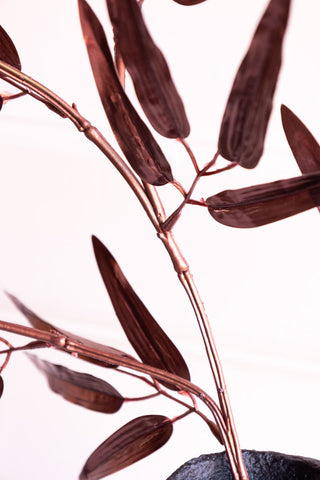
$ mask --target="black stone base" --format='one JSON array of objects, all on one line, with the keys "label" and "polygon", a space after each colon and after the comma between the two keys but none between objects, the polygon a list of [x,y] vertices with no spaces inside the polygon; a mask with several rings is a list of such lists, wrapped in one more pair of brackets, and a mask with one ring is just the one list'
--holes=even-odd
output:
[{"label": "black stone base", "polygon": [[[320,480],[320,461],[303,457],[287,455],[275,452],[260,452],[252,450],[243,450],[243,456],[250,480]],[[228,461],[225,452],[203,455],[187,462],[175,471],[167,480],[233,480]]]}]

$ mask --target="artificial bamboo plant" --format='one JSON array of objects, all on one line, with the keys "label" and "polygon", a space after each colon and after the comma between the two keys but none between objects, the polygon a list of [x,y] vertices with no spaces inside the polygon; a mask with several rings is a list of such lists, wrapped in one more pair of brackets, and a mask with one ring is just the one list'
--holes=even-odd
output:
[{"label": "artificial bamboo plant", "polygon": [[[236,73],[221,123],[216,150],[205,164],[201,165],[186,140],[190,132],[190,125],[183,102],[163,54],[154,41],[143,16],[143,0],[106,0],[108,17],[113,29],[114,39],[107,38],[103,25],[106,19],[99,19],[94,12],[94,2],[78,1],[80,24],[98,94],[121,153],[115,150],[99,130],[79,112],[75,104],[69,104],[50,89],[24,73],[17,50],[7,31],[0,27],[0,75],[11,91],[1,96],[1,105],[28,95],[61,117],[70,120],[79,131],[100,150],[118,171],[137,199],[168,254],[174,269],[190,303],[201,334],[216,393],[215,398],[193,382],[186,362],[176,345],[167,335],[130,284],[124,271],[102,240],[92,235],[93,249],[99,271],[118,319],[137,356],[129,354],[112,345],[100,344],[74,334],[41,318],[10,292],[9,298],[30,323],[30,327],[0,320],[0,330],[28,337],[31,341],[16,348],[2,335],[0,394],[4,391],[5,368],[17,351],[53,348],[113,371],[136,377],[136,381],[148,385],[150,393],[143,397],[146,407],[146,414],[133,419],[107,438],[86,460],[79,479],[97,480],[124,468],[156,451],[170,439],[175,424],[191,414],[198,415],[210,429],[217,442],[224,446],[234,480],[246,480],[248,476],[243,460],[224,375],[209,321],[188,263],[174,237],[174,228],[180,220],[186,206],[207,211],[209,223],[215,221],[227,226],[239,228],[259,227],[317,207],[320,203],[320,146],[308,129],[291,109],[282,104],[281,115],[284,133],[302,174],[292,178],[214,193],[206,198],[194,194],[196,188],[201,189],[201,180],[210,178],[215,192],[215,175],[236,168],[252,169],[256,167],[262,155],[282,58],[283,43],[289,16],[290,0],[270,0]],[[50,388],[71,402],[100,413],[111,414],[126,406],[128,398],[108,382],[92,375],[54,364],[29,354],[31,360],[47,378]],[[160,146],[160,136],[179,141],[189,159],[188,168],[194,171],[193,182],[186,187],[174,175],[175,168]],[[156,396],[164,396],[184,409],[182,413],[173,418],[149,412],[147,402]],[[173,211],[166,213],[161,190],[164,185],[178,191],[182,198]],[[131,77],[137,99],[131,100],[126,90],[126,77]],[[175,0],[185,9],[204,1]],[[141,112],[133,105],[137,100],[140,104]]]}]

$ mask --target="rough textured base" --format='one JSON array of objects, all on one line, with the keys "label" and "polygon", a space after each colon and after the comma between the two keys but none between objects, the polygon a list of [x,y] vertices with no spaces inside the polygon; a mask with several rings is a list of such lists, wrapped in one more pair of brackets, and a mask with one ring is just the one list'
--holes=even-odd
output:
[{"label": "rough textured base", "polygon": [[[244,450],[243,456],[250,480],[320,480],[320,461],[308,458],[287,455],[275,452],[263,452]],[[167,480],[233,480],[233,479],[225,452],[203,455],[189,461],[183,465],[170,476]]]}]

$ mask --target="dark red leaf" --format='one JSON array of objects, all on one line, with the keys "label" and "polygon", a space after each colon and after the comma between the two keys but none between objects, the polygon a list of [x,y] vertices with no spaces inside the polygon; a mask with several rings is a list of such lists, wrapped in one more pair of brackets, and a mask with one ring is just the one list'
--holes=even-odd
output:
[{"label": "dark red leaf", "polygon": [[138,115],[125,93],[119,81],[104,31],[97,17],[85,0],[78,0],[81,24],[91,66],[100,97],[111,127],[119,145],[131,166],[143,181],[155,185],[163,185],[173,180],[171,169],[162,151],[145,124]]},{"label": "dark red leaf", "polygon": [[173,429],[172,422],[167,417],[159,415],[146,415],[135,419],[126,424],[112,435],[93,452],[88,459],[80,475],[80,480],[98,480],[122,469],[142,459],[156,451],[166,443],[171,436]]},{"label": "dark red leaf", "polygon": [[154,128],[162,135],[169,138],[183,138],[189,135],[190,129],[181,98],[174,84],[166,61],[161,51],[155,44],[146,26],[139,6],[136,0],[107,0],[109,15],[113,26],[116,45],[119,49],[126,68],[132,78],[138,99],[146,115]]},{"label": "dark red leaf", "polygon": [[[286,136],[288,142],[292,152],[302,173],[308,174],[306,173],[318,172],[320,169],[320,146],[309,130],[307,128],[295,114],[285,106],[281,105],[281,114],[283,126]],[[319,205],[318,208],[320,210]]]},{"label": "dark red leaf", "polygon": [[45,321],[39,317],[25,305],[16,297],[10,293],[6,292],[7,295],[12,302],[19,311],[26,317],[33,327],[38,329],[41,330],[49,332],[54,331],[61,333],[61,330],[57,329],[51,324]]},{"label": "dark red leaf", "polygon": [[320,146],[311,133],[298,117],[288,108],[284,104],[281,107],[281,114],[283,126],[288,143],[302,173],[310,173],[320,171]]},{"label": "dark red leaf", "polygon": [[222,446],[223,444],[224,446],[224,441],[222,437],[219,429],[217,425],[212,421],[208,419],[206,419],[206,422],[212,433]]},{"label": "dark red leaf", "polygon": [[203,2],[206,0],[173,0],[177,3],[182,4],[180,5],[190,6],[198,4]]},{"label": "dark red leaf", "polygon": [[0,60],[5,62],[14,67],[21,70],[21,64],[19,56],[15,46],[11,39],[4,29],[0,25]]},{"label": "dark red leaf", "polygon": [[70,402],[84,407],[88,409],[104,413],[115,413],[120,409],[124,401],[124,399],[119,392],[106,382],[91,375],[77,372],[60,365],[56,365],[40,359],[32,355],[28,355],[38,368],[46,375],[50,388],[56,393],[63,396],[63,398]]},{"label": "dark red leaf", "polygon": [[[45,321],[39,317],[32,311],[27,307],[16,297],[8,293],[7,294],[8,296],[21,313],[28,319],[32,326],[38,329],[50,332],[53,331],[71,338],[79,343],[88,347],[97,349],[109,354],[119,355],[125,358],[134,359],[131,356],[115,348],[98,343],[92,341],[64,330],[56,328],[55,326]],[[106,367],[113,367],[117,365],[111,365],[111,364],[88,357],[84,355],[77,355],[82,359],[90,363],[98,364],[98,365]]]},{"label": "dark red leaf", "polygon": [[290,0],[271,0],[256,30],[247,53],[242,62],[235,78],[227,104],[222,122],[219,138],[219,152],[223,157],[232,162],[236,162],[246,168],[252,168],[256,166],[263,152],[264,140],[272,106],[273,97],[281,64],[281,58],[282,42],[286,28],[290,4]]},{"label": "dark red leaf", "polygon": [[3,379],[0,375],[0,397],[1,399],[3,392],[4,388],[4,384]]},{"label": "dark red leaf", "polygon": [[[176,347],[157,323],[135,292],[131,287],[116,261],[105,246],[95,237],[92,238],[95,255],[98,266],[105,285],[118,318],[131,344],[143,362],[151,366],[162,369],[189,380],[190,377],[187,365]],[[170,388],[174,387],[166,385]]]},{"label": "dark red leaf", "polygon": [[304,175],[289,179],[243,188],[236,190],[227,190],[208,198],[206,201],[210,213],[215,220],[225,225],[242,228],[256,227],[277,221],[302,212],[314,207],[320,205],[320,172]]}]

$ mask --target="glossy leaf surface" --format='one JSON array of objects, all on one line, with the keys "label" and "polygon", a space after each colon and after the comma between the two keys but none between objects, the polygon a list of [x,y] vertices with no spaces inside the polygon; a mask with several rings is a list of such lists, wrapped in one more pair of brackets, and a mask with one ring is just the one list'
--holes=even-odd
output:
[{"label": "glossy leaf surface", "polygon": [[227,190],[208,198],[206,201],[210,213],[214,219],[223,224],[234,227],[245,228],[255,227],[271,223],[305,211],[314,207],[320,205],[320,173],[314,173],[289,179],[243,188],[236,190]]},{"label": "glossy leaf surface", "polygon": [[100,97],[111,127],[119,145],[133,169],[141,178],[145,182],[155,185],[163,185],[173,180],[171,169],[162,151],[145,124],[139,116],[130,102],[121,85],[117,75],[104,31],[97,17],[85,0],[78,0],[81,24],[91,66]]},{"label": "glossy leaf surface", "polygon": [[302,173],[308,173],[320,171],[320,146],[311,133],[298,117],[288,108],[284,104],[281,107],[281,112],[282,122],[286,137],[292,152]]},{"label": "glossy leaf surface", "polygon": [[236,75],[226,107],[223,118],[219,138],[219,152],[223,157],[232,162],[236,162],[246,168],[252,168],[256,166],[263,152],[265,135],[272,107],[273,96],[275,89],[281,64],[281,53],[283,39],[287,23],[290,4],[290,0],[271,0],[255,32],[248,50]]},{"label": "glossy leaf surface", "polygon": [[80,476],[80,480],[98,480],[118,471],[142,459],[156,451],[166,443],[171,436],[173,428],[172,423],[168,418],[160,415],[146,415],[135,419],[131,421],[117,431],[98,447],[91,455],[84,466]]},{"label": "glossy leaf surface", "polygon": [[[289,109],[283,105],[281,107],[281,112],[282,122],[286,137],[294,157],[302,173],[311,173],[320,171],[320,146],[311,133],[298,117]],[[318,205],[318,209],[320,212],[320,208]]]},{"label": "glossy leaf surface", "polygon": [[139,6],[136,0],[107,0],[109,15],[113,26],[116,45],[119,49],[125,65],[132,79],[140,103],[146,115],[154,128],[162,135],[169,138],[183,138],[189,135],[190,129],[182,101],[174,84],[166,61],[162,53],[153,40],[146,26]]},{"label": "glossy leaf surface", "polygon": [[4,382],[2,377],[0,375],[0,398],[1,398],[3,393],[4,387]]},{"label": "glossy leaf surface", "polygon": [[[16,297],[8,293],[7,294],[8,296],[21,313],[26,317],[32,326],[38,329],[50,332],[54,331],[71,338],[88,347],[97,349],[109,354],[119,355],[123,357],[133,359],[131,356],[119,350],[109,346],[95,342],[80,336],[74,334],[56,327],[53,325],[43,320],[25,305]],[[88,357],[84,355],[77,355],[82,359],[90,363],[98,364],[98,365],[106,367],[113,367],[117,365],[111,364]]]},{"label": "glossy leaf surface", "polygon": [[120,393],[109,384],[102,380],[91,375],[74,371],[60,365],[56,365],[40,359],[34,356],[28,355],[36,366],[44,373],[47,378],[50,388],[56,393],[60,395],[66,400],[70,402],[84,407],[91,410],[106,413],[115,413],[120,409],[124,401]]},{"label": "glossy leaf surface", "polygon": [[14,67],[21,70],[21,64],[19,56],[15,46],[11,39],[4,29],[0,25],[0,60],[5,62]]},{"label": "glossy leaf surface", "polygon": [[158,324],[137,295],[127,280],[116,261],[105,246],[95,237],[93,237],[93,246],[98,266],[105,285],[118,318],[131,344],[143,362],[151,366],[165,370],[189,380],[190,376],[187,366],[179,351]]}]

